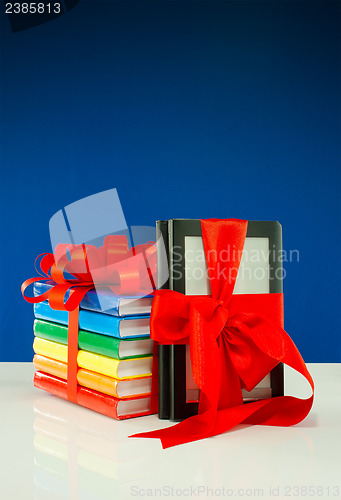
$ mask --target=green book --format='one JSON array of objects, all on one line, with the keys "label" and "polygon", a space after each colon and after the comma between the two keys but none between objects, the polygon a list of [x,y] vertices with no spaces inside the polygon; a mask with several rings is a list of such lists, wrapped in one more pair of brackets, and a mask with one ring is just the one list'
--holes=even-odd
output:
[{"label": "green book", "polygon": [[[118,359],[123,359],[150,356],[153,352],[153,341],[149,338],[143,337],[128,339],[122,339],[95,333],[79,330],[78,345],[79,349],[84,350]],[[68,330],[67,326],[51,322],[36,319],[34,322],[34,335],[40,338],[60,343],[67,345],[68,334]]]}]

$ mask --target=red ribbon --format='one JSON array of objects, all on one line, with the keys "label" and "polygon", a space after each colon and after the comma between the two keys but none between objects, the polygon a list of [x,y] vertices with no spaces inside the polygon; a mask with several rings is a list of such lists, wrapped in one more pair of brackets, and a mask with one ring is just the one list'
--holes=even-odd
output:
[{"label": "red ribbon", "polygon": [[[69,311],[68,338],[67,398],[71,401],[77,402],[77,356],[78,352],[79,306],[86,293],[93,288],[100,290],[107,290],[117,295],[144,295],[153,293],[155,288],[154,279],[156,275],[156,248],[155,243],[151,242],[133,247],[129,250],[127,238],[123,235],[108,235],[104,240],[103,246],[99,248],[92,245],[74,245],[60,244],[56,247],[55,254],[49,253],[40,255],[36,260],[35,266],[39,276],[27,280],[22,284],[21,291],[26,301],[30,303],[37,303],[48,300],[51,309]],[[25,295],[26,289],[35,282],[52,280],[56,283],[47,291],[39,296],[29,297]],[[40,270],[36,268],[39,260]]]},{"label": "red ribbon", "polygon": [[[192,416],[170,428],[137,434],[131,437],[142,437],[159,438],[164,448],[197,440],[222,433],[241,423],[287,426],[296,424],[305,418],[312,407],[314,391],[310,398],[302,399],[290,396],[284,396],[243,404],[242,389],[251,390],[281,361],[305,376],[313,391],[314,384],[302,358],[293,342],[283,328],[283,294],[232,295],[247,231],[247,221],[210,219],[201,221],[204,249],[207,262],[212,296],[186,296],[170,290],[155,291],[151,317],[151,337],[162,344],[182,344],[189,343],[194,380],[200,389],[200,397],[198,415]],[[227,263],[221,258],[229,245],[234,247],[233,259]]]}]

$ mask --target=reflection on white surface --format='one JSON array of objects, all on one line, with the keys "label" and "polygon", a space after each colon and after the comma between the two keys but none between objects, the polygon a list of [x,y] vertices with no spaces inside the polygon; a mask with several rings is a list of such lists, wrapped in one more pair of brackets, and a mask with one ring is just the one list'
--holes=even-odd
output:
[{"label": "reflection on white surface", "polygon": [[[88,496],[84,497],[85,492],[92,493],[94,498],[120,498],[121,484],[147,477],[153,471],[154,463],[158,453],[153,456],[146,455],[146,440],[127,439],[126,435],[120,437],[119,432],[115,433],[115,424],[122,425],[123,422],[116,422],[90,411],[84,412],[76,419],[69,412],[69,404],[54,397],[47,396],[36,399],[34,403],[34,440],[35,490],[37,498],[46,498],[48,487],[57,497],[52,498],[72,499],[77,498],[92,498]],[[128,490],[124,485],[124,491]]]},{"label": "reflection on white surface", "polygon": [[[122,500],[146,497],[147,488],[154,492],[157,487],[164,493],[174,491],[168,498],[213,498],[209,495],[176,495],[175,490],[201,486],[216,489],[224,487],[233,489],[238,499],[238,489],[262,490],[262,498],[274,499],[269,493],[269,487],[281,487],[281,494],[276,498],[284,498],[284,487],[298,485],[332,487],[340,483],[341,457],[340,451],[341,433],[341,364],[310,365],[316,388],[316,397],[312,413],[299,425],[292,427],[242,426],[223,435],[164,450],[157,439],[128,439],[131,434],[173,425],[152,416],[131,419],[119,422],[33,388],[32,383],[33,368],[31,364],[9,364],[0,365],[0,393],[1,409],[0,444],[0,500],[112,500]],[[285,376],[286,393],[306,397],[311,395],[303,378],[286,369]],[[320,498],[335,498],[332,488],[328,497],[326,488]],[[153,498],[167,498],[159,494]]]}]

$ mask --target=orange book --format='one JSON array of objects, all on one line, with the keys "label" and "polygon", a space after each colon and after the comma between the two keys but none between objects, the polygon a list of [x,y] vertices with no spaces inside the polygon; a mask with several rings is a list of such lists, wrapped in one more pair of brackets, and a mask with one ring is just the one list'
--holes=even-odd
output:
[{"label": "orange book", "polygon": [[[84,387],[121,399],[129,398],[135,396],[150,395],[151,391],[151,376],[122,380],[113,378],[83,369],[79,369],[77,375],[78,384]],[[38,370],[65,380],[67,379],[67,364],[63,362],[40,355],[36,354],[33,359],[34,367]]]}]

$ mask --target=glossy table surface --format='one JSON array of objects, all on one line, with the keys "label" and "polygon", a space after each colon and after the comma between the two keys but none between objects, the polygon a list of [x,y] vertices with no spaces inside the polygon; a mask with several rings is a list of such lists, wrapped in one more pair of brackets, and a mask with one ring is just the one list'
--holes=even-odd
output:
[{"label": "glossy table surface", "polygon": [[[308,364],[316,386],[314,406],[308,417],[296,427],[286,428],[241,426],[223,435],[162,451],[159,440],[127,438],[134,433],[174,425],[157,419],[156,415],[118,422],[33,388],[32,379],[34,371],[32,363],[0,363],[0,444],[0,499],[5,500],[109,499],[150,498],[220,498],[238,497],[285,498],[292,497],[341,498],[341,364]],[[286,393],[307,398],[310,394],[308,385],[301,376],[287,369],[285,373]]]}]

